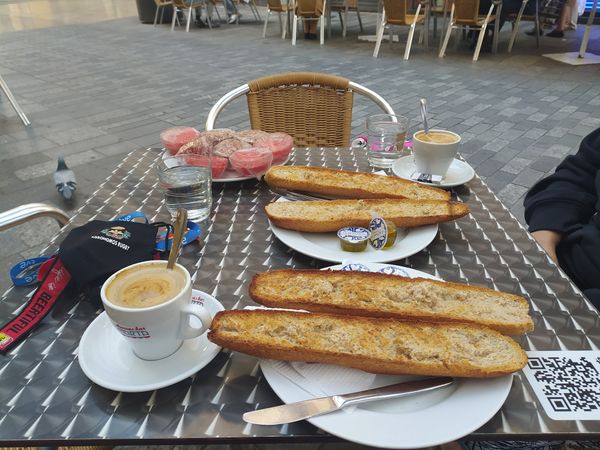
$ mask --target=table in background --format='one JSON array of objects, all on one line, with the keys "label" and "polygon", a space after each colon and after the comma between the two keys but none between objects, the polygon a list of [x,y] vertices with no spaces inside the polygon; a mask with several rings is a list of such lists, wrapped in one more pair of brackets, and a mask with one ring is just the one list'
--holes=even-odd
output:
[{"label": "table in background", "polygon": [[[254,357],[223,352],[196,375],[167,388],[145,393],[117,393],[93,384],[83,374],[76,359],[78,343],[83,332],[101,310],[82,294],[62,299],[31,336],[11,352],[0,357],[0,441],[1,445],[116,444],[248,442],[313,441],[334,439],[305,421],[281,426],[252,426],[242,421],[242,412],[281,404],[265,380]],[[453,190],[456,197],[470,206],[472,214],[457,221],[441,224],[438,237],[423,251],[397,262],[451,281],[462,281],[525,295],[531,300],[535,331],[519,340],[527,350],[586,350],[600,347],[599,315],[546,256],[519,223],[477,176],[467,185]],[[195,287],[216,296],[226,308],[240,308],[251,302],[246,289],[254,273],[279,268],[325,267],[328,263],[308,258],[284,246],[270,232],[263,207],[274,198],[264,183],[250,180],[242,182],[213,184],[213,219],[204,231],[202,241],[185,247],[180,261],[195,275]],[[160,155],[157,149],[132,151],[78,212],[50,246],[52,251],[68,230],[95,218],[107,220],[118,214],[142,209],[153,220],[168,220],[152,166]],[[470,436],[474,439],[590,439],[600,437],[600,421],[553,421],[540,409],[524,375],[517,373],[506,403],[495,417]],[[368,171],[365,153],[347,149],[296,149],[290,163]],[[9,289],[0,302],[1,317],[13,316],[32,289]]]}]

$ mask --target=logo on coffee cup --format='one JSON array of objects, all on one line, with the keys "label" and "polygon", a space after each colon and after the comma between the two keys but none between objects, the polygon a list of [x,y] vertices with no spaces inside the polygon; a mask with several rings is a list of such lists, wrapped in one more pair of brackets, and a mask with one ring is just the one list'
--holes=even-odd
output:
[{"label": "logo on coffee cup", "polygon": [[124,336],[128,338],[139,339],[146,339],[151,337],[149,332],[143,327],[124,327],[120,325],[115,324],[119,332]]}]

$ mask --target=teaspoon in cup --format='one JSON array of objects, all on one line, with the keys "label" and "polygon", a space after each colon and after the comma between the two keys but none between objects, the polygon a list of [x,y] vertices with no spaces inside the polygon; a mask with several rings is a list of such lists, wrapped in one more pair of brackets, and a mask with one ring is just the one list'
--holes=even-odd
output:
[{"label": "teaspoon in cup", "polygon": [[172,242],[167,264],[167,269],[173,269],[174,266],[179,254],[179,252],[187,223],[187,210],[182,208],[178,208],[176,214],[174,225],[174,229]]},{"label": "teaspoon in cup", "polygon": [[425,98],[421,98],[420,100],[421,108],[421,115],[423,123],[424,129],[425,134],[428,134],[429,130],[427,119],[427,102]]}]

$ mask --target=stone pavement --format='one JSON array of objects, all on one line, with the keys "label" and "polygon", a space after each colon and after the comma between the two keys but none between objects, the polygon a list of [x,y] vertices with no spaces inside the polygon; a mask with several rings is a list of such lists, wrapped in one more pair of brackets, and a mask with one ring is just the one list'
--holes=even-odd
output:
[{"label": "stone pavement", "polygon": [[[600,125],[600,65],[572,67],[544,58],[539,54],[576,50],[583,31],[582,27],[565,39],[542,38],[542,47],[536,50],[533,39],[521,34],[511,56],[506,53],[509,25],[501,33],[499,55],[483,54],[478,63],[472,63],[468,43],[451,44],[445,59],[439,60],[434,49],[425,50],[415,43],[409,62],[402,59],[406,29],[400,30],[401,44],[383,44],[378,60],[371,57],[374,43],[358,42],[356,18],[350,14],[348,38],[342,39],[338,21],[334,19],[334,36],[321,47],[318,42],[299,39],[296,47],[278,37],[276,18],[272,16],[267,39],[261,39],[262,24],[252,21],[250,11],[242,6],[243,17],[239,26],[225,24],[213,30],[192,27],[190,34],[179,28],[171,33],[169,25],[143,25],[134,16],[95,23],[76,24],[2,33],[0,41],[0,71],[33,124],[25,129],[5,98],[0,95],[0,211],[33,201],[52,202],[72,213],[78,209],[127,153],[136,147],[157,145],[160,131],[173,125],[192,125],[202,129],[209,108],[222,94],[252,78],[283,71],[312,70],[342,75],[377,91],[391,103],[397,113],[413,118],[413,131],[418,125],[418,98],[428,97],[432,124],[451,129],[463,135],[461,153],[520,220],[522,216],[522,198],[530,186],[552,170],[565,155],[574,151],[582,137]],[[46,240],[59,229],[52,221],[39,220],[0,234],[0,288],[8,288],[7,265],[40,252]],[[65,156],[68,165],[75,171],[79,184],[74,204],[62,204],[53,186],[52,175],[59,155]],[[227,108],[216,125],[240,129],[248,127],[246,105],[242,100]],[[376,109],[363,99],[356,98],[353,125],[354,134],[364,130],[365,117]],[[589,51],[600,53],[600,29],[594,28]],[[375,33],[375,15],[363,13],[367,33]]]}]

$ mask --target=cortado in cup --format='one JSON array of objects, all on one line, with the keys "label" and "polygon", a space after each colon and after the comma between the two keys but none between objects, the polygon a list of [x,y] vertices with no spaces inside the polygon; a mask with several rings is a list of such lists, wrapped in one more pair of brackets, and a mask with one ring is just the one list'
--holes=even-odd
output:
[{"label": "cortado in cup", "polygon": [[158,174],[160,188],[164,193],[167,208],[174,219],[177,208],[185,208],[188,212],[188,219],[197,222],[207,219],[210,215],[212,204],[212,193],[211,189],[212,179],[212,162],[211,151],[207,149],[198,149],[205,154],[185,154],[165,157],[158,161],[156,169]]},{"label": "cortado in cup", "polygon": [[456,156],[461,139],[459,135],[450,131],[442,130],[429,130],[429,132],[421,131],[416,132],[413,137],[413,151],[416,170],[421,173],[434,175],[445,176],[449,167]]},{"label": "cortado in cup", "polygon": [[[212,318],[205,308],[191,303],[192,287],[190,273],[182,266],[176,263],[172,270],[166,267],[167,261],[145,261],[121,269],[106,280],[101,289],[101,298],[106,312],[113,325],[138,357],[145,360],[157,360],[165,358],[177,351],[185,339],[191,339],[202,335],[210,325]],[[190,325],[190,317],[196,317],[203,325],[198,329]]]}]

